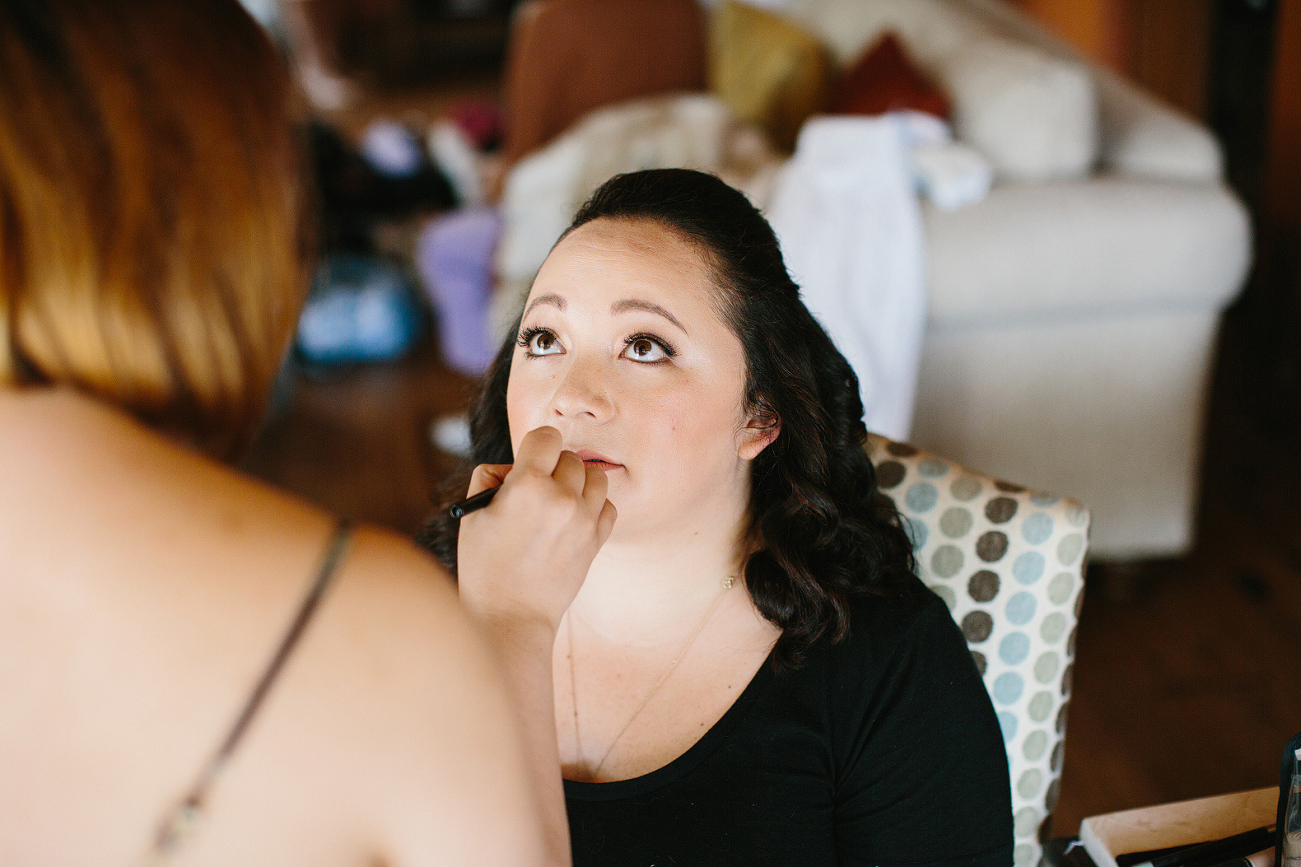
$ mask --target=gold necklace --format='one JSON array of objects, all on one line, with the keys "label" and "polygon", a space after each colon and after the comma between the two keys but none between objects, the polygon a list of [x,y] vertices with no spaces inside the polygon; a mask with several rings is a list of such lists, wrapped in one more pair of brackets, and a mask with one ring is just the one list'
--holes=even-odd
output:
[{"label": "gold necklace", "polygon": [[[734,584],[734,576],[728,576],[721,581],[723,589],[670,665],[661,675],[645,698],[616,735],[596,765],[592,768],[590,775],[595,778],[622,737],[648,705],[694,644],[696,640],[719,606],[727,591]],[[571,683],[571,692],[576,755],[581,759],[584,754],[580,730],[575,673],[573,633],[574,618],[572,612],[567,622],[567,634]]]}]

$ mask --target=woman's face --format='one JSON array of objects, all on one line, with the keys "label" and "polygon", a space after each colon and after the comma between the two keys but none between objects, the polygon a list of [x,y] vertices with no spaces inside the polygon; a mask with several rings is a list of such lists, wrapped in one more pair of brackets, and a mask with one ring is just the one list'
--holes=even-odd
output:
[{"label": "woman's face", "polygon": [[565,447],[608,473],[609,497],[618,510],[615,536],[628,540],[651,534],[696,528],[731,513],[740,518],[748,501],[748,463],[776,434],[750,425],[742,408],[746,373],[743,346],[719,314],[709,267],[699,251],[674,232],[655,222],[599,219],[579,227],[558,244],[541,268],[527,299],[507,390],[507,408],[513,448],[534,428],[551,425],[561,432]]}]

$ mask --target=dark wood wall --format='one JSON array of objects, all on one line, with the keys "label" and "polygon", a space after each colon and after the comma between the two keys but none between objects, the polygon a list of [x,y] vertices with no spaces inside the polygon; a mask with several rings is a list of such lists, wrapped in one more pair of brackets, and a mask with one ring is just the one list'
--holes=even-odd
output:
[{"label": "dark wood wall", "polygon": [[1115,69],[1197,118],[1205,117],[1213,9],[1213,0],[1011,0],[1016,5],[1032,15],[1087,56]]},{"label": "dark wood wall", "polygon": [[1266,164],[1266,190],[1262,217],[1285,232],[1293,246],[1301,239],[1301,144],[1301,0],[1281,0],[1275,24],[1272,92]]}]

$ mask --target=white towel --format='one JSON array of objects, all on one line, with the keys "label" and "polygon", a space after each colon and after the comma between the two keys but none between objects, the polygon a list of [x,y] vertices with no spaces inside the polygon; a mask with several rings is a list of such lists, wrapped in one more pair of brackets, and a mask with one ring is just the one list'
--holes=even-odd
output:
[{"label": "white towel", "polygon": [[952,211],[982,201],[990,190],[993,180],[993,169],[979,152],[967,145],[956,142],[933,144],[920,144],[912,149],[911,156],[919,188],[939,210]]},{"label": "white towel", "polygon": [[923,231],[907,149],[906,119],[887,115],[875,118],[817,117],[804,124],[795,153],[778,178],[767,215],[779,239],[788,268],[800,288],[805,302],[858,374],[867,428],[897,441],[909,438],[926,309]]}]

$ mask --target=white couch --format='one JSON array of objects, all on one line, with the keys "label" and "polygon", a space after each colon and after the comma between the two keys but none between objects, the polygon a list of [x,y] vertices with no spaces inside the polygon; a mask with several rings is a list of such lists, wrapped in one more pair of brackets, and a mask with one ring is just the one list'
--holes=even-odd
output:
[{"label": "white couch", "polygon": [[1251,247],[1248,215],[1222,180],[1221,150],[1209,132],[1112,73],[1085,63],[1031,21],[996,0],[947,0],[948,16],[925,13],[932,0],[788,0],[789,13],[820,34],[841,62],[851,59],[884,25],[897,28],[917,60],[955,96],[955,133],[984,151],[1001,176],[984,202],[946,213],[924,202],[929,304],[911,441],[996,476],[1067,494],[1087,504],[1093,514],[1091,552],[1096,560],[1184,554],[1192,543],[1204,405],[1218,319],[1245,279]]},{"label": "white couch", "polygon": [[[1020,14],[994,0],[764,0],[820,36],[841,63],[850,61],[885,28],[899,31],[913,57],[953,95],[955,135],[984,153],[999,177],[983,202],[948,212],[923,202],[929,310],[923,343],[911,442],[992,475],[1066,494],[1086,504],[1093,513],[1091,551],[1096,560],[1183,554],[1192,542],[1203,410],[1218,317],[1239,289],[1249,264],[1250,232],[1246,211],[1223,183],[1220,149],[1207,130],[1156,101],[1116,75],[1087,64]],[[544,158],[554,166],[579,160],[567,173],[585,192],[596,186],[595,169],[627,170],[606,146],[590,145],[585,158],[575,141],[558,142]],[[506,278],[528,279],[527,266],[514,276],[508,260],[537,261],[556,234],[538,238],[540,249],[522,257],[509,229],[497,262]],[[708,168],[727,154],[692,155],[671,135],[660,151],[682,150],[686,163]],[[577,204],[560,197],[552,219],[562,227]]]}]

